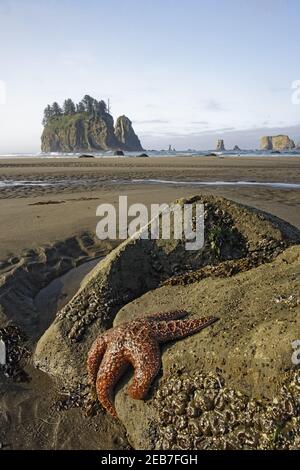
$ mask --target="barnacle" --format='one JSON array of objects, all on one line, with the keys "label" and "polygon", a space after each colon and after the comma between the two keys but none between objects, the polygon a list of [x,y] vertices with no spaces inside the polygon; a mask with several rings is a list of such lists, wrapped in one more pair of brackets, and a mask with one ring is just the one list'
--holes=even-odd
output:
[{"label": "barnacle", "polygon": [[300,445],[300,370],[295,370],[282,386],[277,395],[273,400],[262,402],[247,396],[239,391],[226,386],[224,378],[219,374],[211,374],[206,375],[197,373],[192,377],[187,374],[181,374],[180,378],[173,377],[163,382],[156,393],[154,401],[158,414],[156,449],[182,449],[186,450],[201,449],[299,449]]}]

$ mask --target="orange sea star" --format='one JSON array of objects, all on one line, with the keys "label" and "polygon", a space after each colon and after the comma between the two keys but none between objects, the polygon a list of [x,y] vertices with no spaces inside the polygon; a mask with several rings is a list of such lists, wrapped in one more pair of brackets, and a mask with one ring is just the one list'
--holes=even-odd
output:
[{"label": "orange sea star", "polygon": [[96,384],[97,395],[100,402],[107,411],[115,417],[117,416],[113,401],[113,390],[115,385],[130,364],[134,367],[134,379],[128,390],[129,395],[134,399],[144,399],[151,384],[161,367],[161,356],[159,344],[188,336],[197,332],[215,322],[218,318],[210,316],[197,319],[181,320],[187,315],[187,311],[171,311],[151,315],[113,328],[101,335],[94,341],[88,355],[87,365],[90,384]]}]

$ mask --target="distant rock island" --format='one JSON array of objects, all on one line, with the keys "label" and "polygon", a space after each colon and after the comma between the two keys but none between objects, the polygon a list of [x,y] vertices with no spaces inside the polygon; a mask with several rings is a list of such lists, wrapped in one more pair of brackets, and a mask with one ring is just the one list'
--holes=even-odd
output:
[{"label": "distant rock island", "polygon": [[224,140],[223,139],[219,139],[217,142],[216,151],[223,151],[227,150],[225,148]]},{"label": "distant rock island", "polygon": [[[226,151],[225,144],[224,140],[223,139],[219,139],[217,142],[216,149],[216,151]],[[241,150],[238,145],[236,145],[233,147],[233,151],[241,151]]]},{"label": "distant rock island", "polygon": [[261,145],[261,149],[264,150],[282,151],[287,150],[293,150],[296,146],[295,147],[295,142],[286,135],[278,135],[276,136],[263,136],[260,143]]},{"label": "distant rock island", "polygon": [[108,109],[106,104],[103,100],[99,101],[86,94],[81,102],[75,104],[70,98],[65,101],[62,109],[56,101],[52,106],[48,105],[45,109],[43,122],[44,128],[41,139],[41,148],[42,152],[76,152],[117,150],[130,151],[141,151],[143,150],[140,140],[133,130],[132,123],[129,118],[124,115],[119,117],[114,126],[114,120]]}]

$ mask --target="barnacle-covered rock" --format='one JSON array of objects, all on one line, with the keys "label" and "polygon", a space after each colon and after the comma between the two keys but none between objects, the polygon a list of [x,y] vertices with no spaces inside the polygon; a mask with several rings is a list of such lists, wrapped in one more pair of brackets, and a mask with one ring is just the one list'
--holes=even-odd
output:
[{"label": "barnacle-covered rock", "polygon": [[[144,294],[154,289],[174,276],[183,276],[183,284],[206,279],[212,275],[229,278],[240,271],[246,271],[255,266],[271,261],[289,245],[300,242],[300,232],[289,224],[269,214],[220,198],[209,196],[196,196],[188,200],[177,201],[178,204],[204,204],[205,212],[204,216],[205,228],[204,246],[194,251],[185,249],[185,239],[177,240],[172,230],[170,239],[143,239],[140,234],[122,243],[94,268],[85,281],[79,291],[66,306],[58,314],[54,322],[38,342],[34,358],[35,364],[44,371],[74,386],[85,377],[85,357],[95,337],[112,325],[117,312],[125,305],[129,305]],[[228,300],[224,299],[223,309],[228,311]],[[210,308],[215,310],[212,296]],[[219,270],[218,266],[223,263],[228,263]],[[208,272],[198,272],[208,267]],[[213,274],[209,267],[216,268]],[[265,331],[261,335],[265,339]]]},{"label": "barnacle-covered rock", "polygon": [[[260,402],[248,397],[235,389],[225,388],[225,380],[219,375],[205,375],[198,373],[194,376],[185,375],[184,383],[187,388],[197,387],[197,383],[204,383],[204,388],[196,388],[195,393],[198,398],[198,402],[203,404],[202,412],[198,416],[192,415],[189,410],[195,406],[194,398],[189,398],[184,411],[174,409],[166,398],[174,393],[169,389],[169,381],[165,380],[161,385],[160,392],[155,394],[154,403],[158,413],[157,424],[157,439],[154,443],[154,449],[183,449],[187,450],[210,449],[245,449],[250,450],[259,449],[263,450],[280,449],[296,449],[300,441],[300,407],[295,405],[299,397],[298,392],[295,387],[300,378],[300,369],[288,376],[277,396],[271,401]],[[206,399],[211,394],[211,383],[221,384],[219,390],[221,397],[226,396],[226,403],[221,413],[215,404],[210,410],[206,410]],[[171,417],[172,424],[165,425],[168,416]]]},{"label": "barnacle-covered rock", "polygon": [[[293,394],[293,402],[289,400],[283,405],[280,390],[287,374],[295,368],[292,359],[293,350],[291,342],[300,337],[300,305],[292,307],[286,303],[273,301],[275,293],[288,298],[299,291],[299,281],[296,275],[300,268],[300,246],[288,248],[272,262],[229,278],[206,279],[186,285],[163,286],[148,293],[126,306],[118,313],[115,324],[137,318],[143,309],[146,314],[154,311],[172,308],[186,308],[196,317],[204,313],[218,316],[219,320],[211,330],[203,330],[202,334],[168,345],[162,355],[162,377],[156,381],[146,402],[136,402],[125,398],[126,386],[117,392],[115,404],[119,417],[125,425],[132,445],[137,448],[149,448],[154,445],[152,438],[147,437],[148,422],[157,420],[154,410],[153,394],[156,389],[164,405],[163,417],[166,423],[175,424],[177,414],[168,414],[166,410],[172,409],[172,402],[185,393],[187,397],[186,405],[178,407],[181,417],[185,407],[187,418],[199,421],[204,413],[219,412],[223,417],[222,429],[235,430],[239,417],[243,414],[243,425],[246,431],[253,426],[260,435],[259,448],[270,448],[270,443],[263,435],[264,427],[268,428],[268,434],[274,427],[274,422],[278,422],[278,412],[287,417],[294,413],[294,404],[300,404],[300,383],[295,376],[289,386],[283,393],[283,397],[289,397],[289,393]],[[204,425],[204,432],[212,434],[201,441],[201,446],[216,447],[219,437],[213,434],[212,421]],[[231,448],[234,442],[238,443],[237,437],[226,432],[219,448]],[[267,399],[274,408],[270,416],[262,410]],[[248,441],[244,445],[252,448],[256,446]],[[272,402],[275,396],[278,404]]]},{"label": "barnacle-covered rock", "polygon": [[0,377],[2,373],[6,377],[10,378],[17,382],[27,381],[29,378],[24,369],[24,366],[30,354],[30,352],[26,345],[27,338],[23,331],[17,326],[13,324],[10,324],[0,329],[0,339],[4,342],[6,351],[5,364],[0,365]]}]

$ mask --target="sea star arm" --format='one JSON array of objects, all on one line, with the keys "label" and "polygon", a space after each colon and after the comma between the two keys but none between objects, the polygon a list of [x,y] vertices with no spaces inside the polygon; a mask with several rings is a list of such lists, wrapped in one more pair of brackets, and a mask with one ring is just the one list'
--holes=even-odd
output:
[{"label": "sea star arm", "polygon": [[183,310],[173,310],[175,311],[170,311],[154,313],[146,316],[145,319],[150,320],[161,321],[174,320],[182,318],[188,315],[188,312]]},{"label": "sea star arm", "polygon": [[128,388],[128,393],[131,398],[136,399],[142,399],[145,397],[150,386],[160,369],[161,365],[161,357],[158,342],[151,338],[146,343],[142,341],[136,342],[134,350],[127,350],[128,358],[134,368],[134,375],[132,383]]},{"label": "sea star arm", "polygon": [[93,343],[90,350],[88,354],[87,363],[88,376],[90,384],[94,384],[96,380],[98,371],[107,346],[105,341],[104,336],[99,336]]},{"label": "sea star arm", "polygon": [[124,356],[116,356],[113,361],[108,348],[105,354],[102,362],[99,369],[96,382],[96,390],[98,398],[103,407],[113,416],[117,418],[117,414],[114,406],[113,399],[113,395],[114,387],[120,378],[124,373],[129,364],[127,360]]},{"label": "sea star arm", "polygon": [[177,320],[162,322],[158,322],[153,324],[154,334],[158,341],[158,342],[162,343],[185,337],[193,334],[199,331],[217,321],[217,318],[211,316],[209,317],[204,317],[199,319],[185,320]]}]

